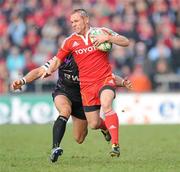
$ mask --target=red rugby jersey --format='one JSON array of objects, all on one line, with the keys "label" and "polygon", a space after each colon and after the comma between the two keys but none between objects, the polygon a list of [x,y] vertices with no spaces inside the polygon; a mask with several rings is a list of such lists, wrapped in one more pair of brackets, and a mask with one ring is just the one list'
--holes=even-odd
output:
[{"label": "red rugby jersey", "polygon": [[89,28],[91,29],[87,32],[85,37],[81,35],[74,33],[72,35],[65,39],[63,43],[56,56],[62,61],[64,61],[64,60],[69,53],[72,53],[77,64],[79,71],[79,77],[81,84],[91,82],[95,82],[104,79],[112,74],[112,70],[108,60],[108,52],[104,52],[96,49],[91,42],[89,36],[90,30],[93,28]]}]

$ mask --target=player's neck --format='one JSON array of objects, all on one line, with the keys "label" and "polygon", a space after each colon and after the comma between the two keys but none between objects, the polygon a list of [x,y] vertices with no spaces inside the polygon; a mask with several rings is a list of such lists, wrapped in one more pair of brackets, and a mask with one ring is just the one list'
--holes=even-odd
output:
[{"label": "player's neck", "polygon": [[82,35],[84,37],[85,37],[90,28],[88,25],[87,29],[86,27],[82,33],[79,34]]}]

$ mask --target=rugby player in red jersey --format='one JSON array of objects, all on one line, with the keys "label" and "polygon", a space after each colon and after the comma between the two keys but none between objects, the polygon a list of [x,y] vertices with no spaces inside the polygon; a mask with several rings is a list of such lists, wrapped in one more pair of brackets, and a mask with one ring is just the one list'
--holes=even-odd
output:
[{"label": "rugby player in red jersey", "polygon": [[[76,64],[71,54],[70,54],[59,68],[58,71],[58,80],[52,95],[53,97],[54,103],[59,113],[58,117],[54,123],[53,128],[53,141],[51,154],[50,159],[52,162],[56,162],[59,156],[63,154],[63,150],[60,146],[61,141],[64,135],[67,121],[71,115],[72,119],[73,129],[73,134],[75,139],[80,145],[84,140],[87,134],[87,123],[83,108],[80,91],[78,75],[78,69]],[[26,83],[30,83],[35,80],[39,78],[42,74],[49,66],[49,61],[44,66],[34,69],[25,75],[22,79],[18,79],[12,82],[12,90],[22,89],[20,88]],[[131,82],[127,79],[123,79],[115,75],[115,82],[118,87],[125,87],[128,89],[132,88]],[[111,138],[109,134],[102,130],[103,135],[104,134],[106,141],[110,141]]]},{"label": "rugby player in red jersey", "polygon": [[[102,43],[106,41],[117,45],[125,47],[129,45],[129,41],[126,37],[119,35],[111,30],[106,28],[101,28],[107,32],[104,34],[94,36],[94,40],[93,44],[90,39],[91,28],[89,24],[89,17],[87,12],[83,9],[78,9],[73,11],[70,17],[71,23],[75,33],[74,33],[66,39],[56,55],[51,62],[50,67],[41,77],[44,77],[57,69],[64,60],[68,54],[72,53],[73,56],[77,64],[79,72],[80,86],[82,101],[85,113],[89,126],[93,129],[102,129],[107,127],[112,139],[111,138],[112,145],[111,156],[115,156],[119,157],[120,153],[119,140],[118,136],[119,128],[118,116],[114,111],[112,105],[115,95],[115,82],[113,77],[112,72],[111,66],[108,60],[108,52],[104,52],[97,49],[96,47]],[[105,114],[105,122],[99,116],[100,106]]]}]

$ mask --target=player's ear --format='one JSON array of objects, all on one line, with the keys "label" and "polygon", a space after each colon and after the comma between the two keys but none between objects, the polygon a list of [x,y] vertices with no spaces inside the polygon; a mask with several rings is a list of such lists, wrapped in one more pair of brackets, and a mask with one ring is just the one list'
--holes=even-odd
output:
[{"label": "player's ear", "polygon": [[86,24],[89,24],[89,17],[86,17]]}]

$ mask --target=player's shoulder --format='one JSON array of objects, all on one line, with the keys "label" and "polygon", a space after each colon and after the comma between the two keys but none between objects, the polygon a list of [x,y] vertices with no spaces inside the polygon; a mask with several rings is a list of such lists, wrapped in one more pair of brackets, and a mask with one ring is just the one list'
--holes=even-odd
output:
[{"label": "player's shoulder", "polygon": [[68,45],[76,39],[76,35],[77,34],[73,33],[71,35],[65,38],[63,42],[61,47],[65,47],[63,46]]},{"label": "player's shoulder", "polygon": [[66,42],[70,41],[76,37],[76,35],[77,34],[73,33],[72,34],[64,39],[64,42]]}]

